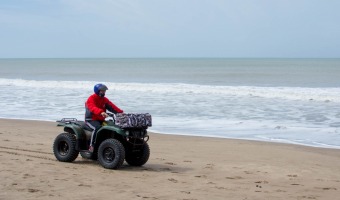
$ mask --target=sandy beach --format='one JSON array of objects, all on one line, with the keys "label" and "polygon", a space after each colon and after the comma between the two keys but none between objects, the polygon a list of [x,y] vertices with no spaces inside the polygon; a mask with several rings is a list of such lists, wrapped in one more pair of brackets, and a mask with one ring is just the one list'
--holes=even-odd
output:
[{"label": "sandy beach", "polygon": [[340,150],[309,147],[285,144],[238,140],[199,137],[179,136],[150,133],[150,139],[149,143],[151,151],[150,160],[142,167],[131,167],[125,163],[120,170],[109,170],[102,167],[96,162],[79,157],[72,163],[63,163],[56,160],[52,151],[52,144],[55,137],[64,130],[53,122],[0,119],[0,180],[0,199],[6,200],[33,199],[80,199],[84,200],[105,199],[239,199],[336,199],[340,192]]}]

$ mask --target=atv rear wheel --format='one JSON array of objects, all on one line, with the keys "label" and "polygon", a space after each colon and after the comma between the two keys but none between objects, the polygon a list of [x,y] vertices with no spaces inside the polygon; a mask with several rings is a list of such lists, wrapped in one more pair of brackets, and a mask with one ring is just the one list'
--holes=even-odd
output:
[{"label": "atv rear wheel", "polygon": [[145,143],[141,149],[140,151],[136,151],[127,153],[126,158],[127,159],[125,159],[128,164],[132,166],[141,166],[145,164],[148,160],[150,155],[150,149],[148,143]]},{"label": "atv rear wheel", "polygon": [[112,169],[118,169],[123,164],[125,157],[125,151],[124,147],[121,143],[121,142],[115,139],[105,139],[100,145],[98,151],[98,160],[101,165],[105,168]]},{"label": "atv rear wheel", "polygon": [[58,160],[62,162],[72,162],[78,157],[79,151],[76,150],[76,139],[74,135],[69,133],[60,133],[55,139],[53,146],[53,150],[54,154],[57,159]]}]

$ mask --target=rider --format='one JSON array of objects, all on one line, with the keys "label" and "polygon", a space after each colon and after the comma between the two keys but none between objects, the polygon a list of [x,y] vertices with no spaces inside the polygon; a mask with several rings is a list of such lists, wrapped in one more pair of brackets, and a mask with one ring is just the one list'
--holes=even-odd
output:
[{"label": "rider", "polygon": [[105,97],[105,93],[108,89],[106,85],[99,83],[94,86],[94,94],[91,95],[87,100],[85,104],[85,120],[87,125],[93,129],[93,131],[91,137],[89,151],[93,153],[95,141],[97,131],[101,128],[102,124],[105,120],[105,118],[109,116],[106,112],[107,109],[108,111],[115,113],[123,113],[123,111],[114,104],[107,98]]}]

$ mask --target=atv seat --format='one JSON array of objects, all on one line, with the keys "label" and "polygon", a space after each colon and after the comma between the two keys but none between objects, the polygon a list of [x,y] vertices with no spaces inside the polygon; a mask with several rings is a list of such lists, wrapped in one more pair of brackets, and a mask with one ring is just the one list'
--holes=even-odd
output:
[{"label": "atv seat", "polygon": [[93,131],[93,129],[86,124],[85,121],[77,121],[76,124],[80,126],[82,129],[90,131]]}]

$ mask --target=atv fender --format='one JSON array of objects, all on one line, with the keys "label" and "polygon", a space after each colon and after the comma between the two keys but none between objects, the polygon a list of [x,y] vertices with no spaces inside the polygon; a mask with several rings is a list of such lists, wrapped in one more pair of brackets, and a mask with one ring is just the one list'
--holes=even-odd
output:
[{"label": "atv fender", "polygon": [[96,134],[100,134],[100,132],[104,132],[105,130],[109,130],[110,132],[112,131],[118,133],[118,134],[123,136],[125,137],[127,136],[126,131],[118,127],[114,126],[103,126],[97,131],[99,132]]},{"label": "atv fender", "polygon": [[79,126],[71,124],[68,124],[64,126],[64,131],[67,132],[71,133],[76,135],[77,140],[81,140],[86,139],[86,137],[83,129]]}]

